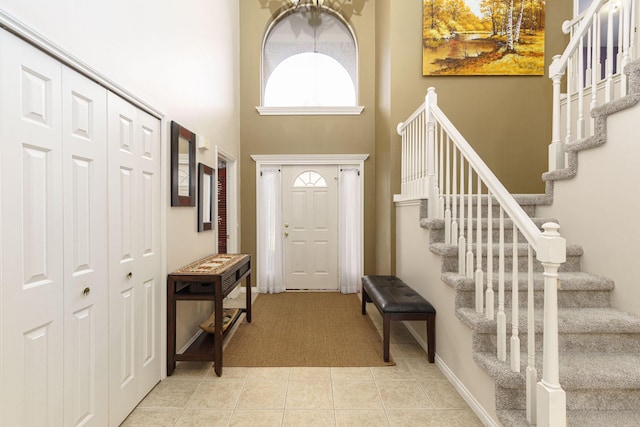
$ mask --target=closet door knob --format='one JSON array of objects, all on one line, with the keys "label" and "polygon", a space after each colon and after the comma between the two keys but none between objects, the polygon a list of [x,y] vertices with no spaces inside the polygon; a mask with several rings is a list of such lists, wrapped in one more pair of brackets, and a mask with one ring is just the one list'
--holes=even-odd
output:
[{"label": "closet door knob", "polygon": [[83,289],[82,293],[84,296],[88,296],[90,292],[90,288],[88,287],[87,287]]},{"label": "closet door knob", "polygon": [[129,279],[131,279],[133,275],[132,272],[129,272],[126,277]]}]

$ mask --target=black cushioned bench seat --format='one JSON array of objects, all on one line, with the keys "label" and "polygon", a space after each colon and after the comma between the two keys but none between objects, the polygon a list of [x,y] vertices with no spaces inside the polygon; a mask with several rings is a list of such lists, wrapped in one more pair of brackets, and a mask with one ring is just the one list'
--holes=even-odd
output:
[{"label": "black cushioned bench seat", "polygon": [[435,319],[436,311],[430,303],[396,276],[367,275],[362,277],[363,292],[362,303],[362,315],[366,314],[366,302],[373,302],[381,313],[383,317],[383,337],[384,361],[389,362],[390,321],[395,320],[425,320],[427,324],[427,337],[428,357],[429,363],[434,363],[435,353]]}]

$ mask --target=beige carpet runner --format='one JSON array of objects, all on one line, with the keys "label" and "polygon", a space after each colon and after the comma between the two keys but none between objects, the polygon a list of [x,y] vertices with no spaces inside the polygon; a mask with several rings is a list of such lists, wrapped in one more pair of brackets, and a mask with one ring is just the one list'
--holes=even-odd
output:
[{"label": "beige carpet runner", "polygon": [[338,293],[296,293],[261,294],[257,297],[252,307],[252,323],[242,322],[226,344],[223,356],[225,366],[262,367],[366,367],[394,365],[394,362],[384,363],[383,358],[382,338],[376,329],[368,315],[361,315],[361,302],[357,295],[345,295]]}]

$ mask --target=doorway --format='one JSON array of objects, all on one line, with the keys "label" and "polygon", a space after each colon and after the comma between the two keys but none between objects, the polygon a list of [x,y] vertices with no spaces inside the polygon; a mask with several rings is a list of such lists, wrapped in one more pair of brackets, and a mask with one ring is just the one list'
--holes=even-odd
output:
[{"label": "doorway", "polygon": [[[364,266],[364,161],[368,158],[368,154],[337,154],[315,155],[251,155],[256,164],[256,278],[258,293],[275,293],[296,289],[314,290],[309,283],[297,284],[286,278],[286,270],[297,264],[295,260],[286,261],[285,238],[294,237],[290,232],[292,222],[284,220],[286,195],[293,186],[297,176],[306,171],[318,173],[301,177],[302,182],[312,183],[321,176],[325,179],[327,187],[336,186],[335,194],[336,244],[335,249],[323,249],[325,254],[335,254],[337,278],[337,286],[331,285],[331,289],[346,293],[358,292],[360,279]],[[300,255],[292,248],[288,257],[298,256],[300,260],[313,261],[328,266],[330,261],[306,254]],[[300,209],[306,219],[318,210],[312,204],[310,209]],[[309,198],[314,199],[304,191],[299,193],[298,198],[308,203]],[[318,196],[316,203],[322,208],[330,205],[319,202],[323,196]],[[326,289],[326,281],[314,289]],[[354,233],[347,233],[345,227],[351,229]],[[324,170],[325,166],[330,168],[330,173]],[[299,189],[308,187],[300,183]],[[344,196],[350,200],[343,200]]]}]

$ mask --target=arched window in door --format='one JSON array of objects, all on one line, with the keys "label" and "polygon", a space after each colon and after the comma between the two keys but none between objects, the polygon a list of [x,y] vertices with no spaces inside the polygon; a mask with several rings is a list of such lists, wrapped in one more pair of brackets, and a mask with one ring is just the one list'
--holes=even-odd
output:
[{"label": "arched window in door", "polygon": [[316,171],[309,170],[301,173],[297,176],[293,183],[293,187],[327,187],[326,181],[324,177]]}]

